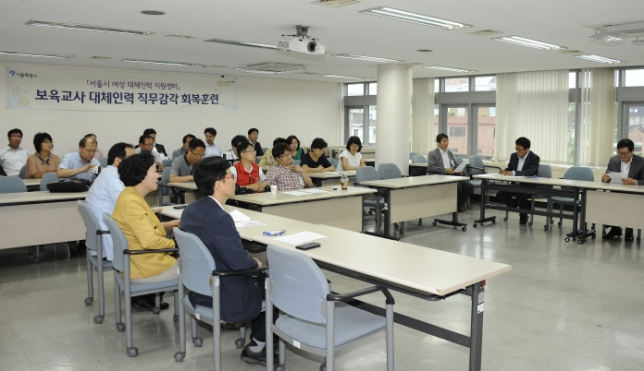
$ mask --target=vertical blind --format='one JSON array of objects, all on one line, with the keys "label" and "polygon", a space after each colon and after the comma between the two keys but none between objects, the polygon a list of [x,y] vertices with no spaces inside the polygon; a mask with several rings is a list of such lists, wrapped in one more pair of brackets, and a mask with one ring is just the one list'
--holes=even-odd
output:
[{"label": "vertical blind", "polygon": [[434,78],[423,78],[421,79],[413,79],[412,112],[411,151],[420,154],[426,154],[432,149],[435,135],[434,130],[434,104],[427,104],[435,101]]},{"label": "vertical blind", "polygon": [[610,68],[582,69],[580,85],[581,91],[580,130],[580,144],[579,163],[583,166],[606,166],[613,152],[613,146],[615,115],[615,102],[616,94],[614,69]]}]

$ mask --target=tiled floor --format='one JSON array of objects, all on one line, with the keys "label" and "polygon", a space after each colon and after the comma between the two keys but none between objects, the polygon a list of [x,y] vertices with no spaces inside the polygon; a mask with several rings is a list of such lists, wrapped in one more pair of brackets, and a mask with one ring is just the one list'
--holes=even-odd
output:
[{"label": "tiled floor", "polygon": [[[421,226],[409,221],[402,241],[512,265],[512,271],[487,281],[484,330],[483,370],[494,371],[564,370],[569,371],[584,370],[642,371],[644,367],[644,262],[640,245],[618,241],[604,242],[598,239],[583,245],[564,242],[562,237],[571,225],[564,223],[564,230],[543,231],[543,218],[537,218],[534,227],[519,226],[516,213],[507,224],[500,219],[496,225],[472,228],[471,221],[478,215],[476,206],[473,211],[461,215],[461,219],[469,223],[468,232],[442,227],[432,227],[430,218]],[[205,346],[196,349],[188,340],[187,357],[181,364],[172,359],[179,346],[171,310],[156,316],[144,311],[134,313],[134,341],[139,350],[137,358],[127,357],[125,350],[125,335],[115,330],[112,274],[106,274],[106,316],[104,324],[96,325],[92,320],[98,311],[96,302],[87,308],[83,303],[86,293],[86,267],[84,258],[68,257],[65,248],[59,248],[58,256],[52,257],[51,247],[46,247],[39,264],[31,264],[26,249],[0,250],[0,370],[204,370],[213,368],[211,331],[206,327],[199,327]],[[468,349],[395,325],[395,362],[397,370],[468,370]],[[435,304],[397,294],[396,310],[463,333],[469,334],[469,298],[461,295]],[[379,334],[339,351],[335,366],[341,370],[385,370],[385,334]],[[223,370],[262,370],[260,366],[247,365],[239,359],[239,351],[233,344],[239,332],[227,331],[223,334]],[[323,359],[287,349],[287,370],[317,370]],[[329,273],[334,290],[343,292],[365,284]],[[371,302],[382,302],[381,297],[375,294],[366,299]]]}]

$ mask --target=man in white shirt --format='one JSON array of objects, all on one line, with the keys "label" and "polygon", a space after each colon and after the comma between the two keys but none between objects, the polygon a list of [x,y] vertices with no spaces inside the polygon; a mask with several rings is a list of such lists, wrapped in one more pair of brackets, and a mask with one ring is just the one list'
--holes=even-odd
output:
[{"label": "man in white shirt", "polygon": [[161,155],[156,150],[155,144],[153,135],[145,135],[140,136],[139,140],[139,144],[138,148],[134,151],[138,154],[142,151],[146,151],[152,154],[155,158],[155,163],[159,172],[163,171],[164,167],[161,161]]},{"label": "man in white shirt", "polygon": [[205,158],[209,157],[218,156],[222,156],[222,152],[219,146],[214,143],[215,137],[216,139],[217,132],[214,128],[210,127],[206,128],[204,132],[206,144]]},{"label": "man in white shirt", "polygon": [[[122,142],[114,145],[108,152],[108,166],[104,168],[94,182],[90,189],[85,201],[87,205],[92,211],[98,220],[100,225],[101,230],[108,230],[103,220],[103,213],[112,214],[117,200],[121,192],[125,187],[118,174],[118,166],[122,160],[136,153],[132,145]],[[102,245],[103,255],[108,261],[113,261],[113,244],[109,233],[102,235]]]},{"label": "man in white shirt", "polygon": [[[455,174],[454,170],[457,166],[456,162],[452,153],[448,148],[449,146],[449,137],[445,134],[442,133],[437,135],[436,140],[437,148],[428,153],[428,174],[462,175],[463,171]],[[459,212],[463,212],[467,210],[467,201],[473,192],[473,186],[468,180],[457,182],[457,207]]]},{"label": "man in white shirt", "polygon": [[26,165],[29,156],[29,152],[20,146],[23,134],[20,129],[15,128],[8,132],[8,146],[0,150],[0,166],[8,176],[18,176],[21,168]]}]

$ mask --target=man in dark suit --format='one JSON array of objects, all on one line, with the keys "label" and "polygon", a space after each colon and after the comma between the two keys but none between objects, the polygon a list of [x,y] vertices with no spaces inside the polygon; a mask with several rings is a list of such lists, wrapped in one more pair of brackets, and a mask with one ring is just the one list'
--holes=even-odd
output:
[{"label": "man in dark suit", "polygon": [[[462,171],[456,174],[454,170],[457,166],[456,162],[452,153],[448,148],[449,144],[449,139],[446,134],[440,133],[436,138],[437,148],[428,153],[428,174],[464,175]],[[457,207],[459,212],[463,212],[467,210],[467,201],[474,189],[469,181],[461,181],[457,183]]]},{"label": "man in dark suit", "polygon": [[[530,150],[531,143],[528,138],[520,137],[515,142],[515,153],[512,154],[507,168],[500,171],[500,174],[510,176],[533,176],[538,174],[540,157]],[[496,195],[497,200],[510,208],[530,209],[529,201],[531,195],[517,193],[499,191]],[[520,224],[527,224],[528,218],[528,214],[520,213]]]},{"label": "man in dark suit", "polygon": [[[193,172],[195,182],[202,197],[185,208],[181,218],[181,229],[198,236],[211,253],[215,261],[217,269],[221,271],[246,270],[255,269],[262,264],[243,249],[241,238],[236,229],[233,219],[223,208],[227,199],[235,195],[235,180],[229,170],[230,164],[221,157],[209,157],[199,162]],[[242,350],[241,359],[249,363],[266,364],[265,347],[266,328],[264,312],[261,312],[263,296],[263,279],[241,275],[221,278],[221,317],[223,321],[234,323],[243,323],[251,321],[252,341]],[[189,298],[192,304],[212,307],[212,298],[191,292]]]},{"label": "man in dark suit", "polygon": [[[634,155],[634,144],[632,140],[628,139],[622,139],[617,144],[617,150],[618,154],[610,158],[606,173],[602,177],[602,182],[606,183],[611,182],[611,178],[606,174],[611,173],[621,173],[627,176],[621,179],[621,183],[629,185],[644,185],[644,158]],[[611,239],[622,234],[622,228],[617,226],[612,226],[610,231],[602,238],[607,239]],[[632,228],[626,228],[625,241],[633,241],[634,239]]]}]

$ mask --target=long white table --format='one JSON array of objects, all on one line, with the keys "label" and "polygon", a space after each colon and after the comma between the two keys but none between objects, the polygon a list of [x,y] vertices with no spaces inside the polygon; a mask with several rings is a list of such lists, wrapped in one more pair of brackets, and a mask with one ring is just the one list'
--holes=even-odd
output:
[{"label": "long white table", "polygon": [[361,182],[360,185],[377,189],[383,196],[388,207],[385,211],[384,232],[385,237],[393,238],[390,233],[390,227],[391,223],[451,213],[453,217],[452,221],[436,220],[435,223],[441,223],[461,227],[466,231],[466,223],[458,223],[457,210],[457,182],[470,179],[468,177],[441,175],[427,175],[423,176],[407,177]]},{"label": "long white table", "polygon": [[75,193],[52,193],[51,192],[35,192],[0,194],[0,237],[0,249],[58,243],[85,239],[85,226],[82,217],[77,208],[76,201],[85,199],[87,192]]},{"label": "long white table", "polygon": [[[596,184],[591,188],[596,192],[587,192],[585,209],[586,213],[585,218],[588,222],[594,223],[598,225],[611,225],[637,229],[644,229],[644,219],[640,217],[644,208],[644,185],[630,185],[592,182]],[[638,232],[637,242],[641,242],[640,234]]]},{"label": "long white table", "polygon": [[[317,241],[321,247],[303,251],[324,269],[373,284],[384,286],[392,290],[431,302],[447,299],[455,294],[463,294],[471,297],[470,312],[470,332],[469,336],[398,313],[394,314],[394,322],[466,347],[470,348],[469,371],[481,371],[482,339],[482,332],[484,309],[484,286],[486,280],[511,270],[509,265],[493,262],[353,232],[324,225],[317,225],[241,209],[237,209],[252,219],[264,222],[265,226],[238,229],[242,239],[266,245],[273,244],[295,251],[294,246],[275,241],[273,237],[264,236],[262,232],[267,230],[286,229],[286,235],[307,231],[318,233],[328,237]],[[351,304],[373,313],[384,316],[384,308],[356,300]],[[171,217],[180,218],[182,211],[167,207],[161,212]],[[229,206],[224,207],[229,212],[236,208]]]},{"label": "long white table", "polygon": [[340,179],[344,173],[349,179],[351,184],[355,181],[356,171],[343,171],[341,172],[328,172],[312,173],[308,174],[311,179],[316,187],[320,187],[325,186],[339,184]]}]

